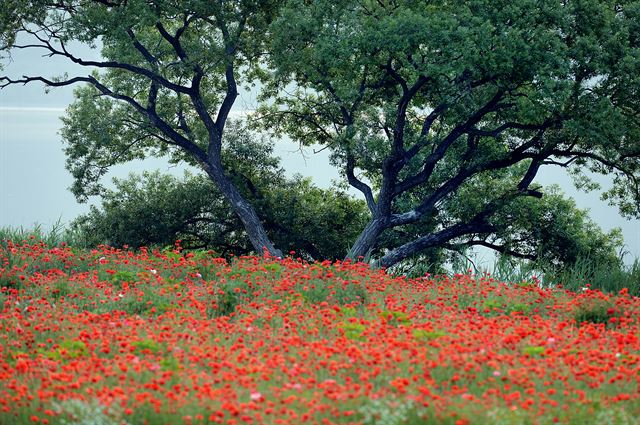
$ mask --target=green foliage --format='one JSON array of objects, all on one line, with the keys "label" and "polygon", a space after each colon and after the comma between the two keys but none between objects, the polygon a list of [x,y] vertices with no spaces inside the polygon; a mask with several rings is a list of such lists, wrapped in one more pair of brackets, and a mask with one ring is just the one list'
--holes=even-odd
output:
[{"label": "green foliage", "polygon": [[[118,247],[126,245],[133,247],[157,245],[161,246],[172,245],[179,238],[184,248],[205,248],[214,250],[222,255],[243,255],[253,250],[242,224],[211,180],[201,175],[193,176],[187,173],[182,179],[168,175],[146,172],[141,175],[132,175],[127,179],[115,179],[115,190],[100,189],[102,203],[100,208],[92,206],[89,214],[79,217],[72,225],[73,231],[86,246],[105,244]],[[273,241],[282,248],[308,258],[323,259],[342,258],[366,220],[366,208],[363,202],[357,201],[338,188],[320,189],[304,178],[286,179],[277,159],[272,156],[273,145],[251,132],[239,122],[230,122],[224,144],[226,167],[235,183],[262,213],[265,228]]]},{"label": "green foliage", "polygon": [[[103,244],[119,247],[127,245],[132,247],[173,245],[180,238],[182,247],[211,249],[222,255],[243,255],[253,250],[240,221],[234,214],[213,184],[202,176],[185,175],[182,179],[156,172],[115,181],[116,189],[103,191],[101,208],[93,206],[89,214],[79,217],[72,225],[74,231],[87,247]],[[343,257],[365,219],[365,206],[342,191],[321,189],[314,186],[309,179],[280,180],[263,175],[253,187],[257,191],[255,202],[263,213],[267,231],[277,245],[304,257],[319,259],[335,259]]]},{"label": "green foliage", "polygon": [[438,330],[429,331],[422,329],[413,329],[412,334],[413,338],[419,341],[429,341],[434,340],[447,335],[446,332]]},{"label": "green foliage", "polygon": [[[95,209],[75,224],[87,244],[106,241],[116,245],[170,244],[178,236],[194,246],[241,254],[264,247],[280,256],[272,243],[310,258],[367,257],[386,267],[408,260],[398,268],[409,274],[423,274],[426,264],[438,271],[455,255],[474,245],[484,245],[508,256],[537,260],[546,270],[566,267],[587,256],[599,265],[617,267],[613,253],[620,243],[619,232],[604,233],[555,191],[534,185],[534,176],[547,166],[562,166],[574,175],[577,187],[587,190],[596,187],[587,172],[613,176],[613,187],[602,195],[628,217],[640,217],[640,128],[638,99],[640,95],[640,9],[635,1],[575,0],[559,3],[553,0],[376,1],[330,0],[147,1],[97,2],[10,1],[0,12],[0,51],[6,56],[19,36],[32,37],[24,46],[96,71],[78,78],[1,77],[0,86],[39,81],[50,87],[82,83],[63,121],[62,135],[75,194],[80,200],[103,194],[103,210]],[[343,175],[368,198],[369,212],[342,192],[334,193],[313,187],[307,180],[286,180],[267,146],[226,122],[241,86],[252,87],[260,80],[261,107],[252,118],[257,127],[307,146],[319,144],[330,151],[332,162],[343,169]],[[162,156],[199,167],[220,191],[211,190],[203,180],[186,183],[150,175],[118,182],[116,191],[105,191],[100,180],[111,166],[150,156]],[[102,59],[94,61],[74,57],[65,47],[74,41],[95,45],[99,39]]]},{"label": "green foliage", "polygon": [[134,352],[138,354],[158,354],[161,350],[161,346],[155,340],[149,339],[142,339],[144,340],[139,340],[132,342],[131,346],[134,348]]},{"label": "green foliage", "polygon": [[481,305],[481,310],[487,315],[505,314],[518,313],[525,314],[531,311],[531,305],[511,300],[512,301],[506,300],[500,297],[486,299]]},{"label": "green foliage", "polygon": [[344,322],[338,325],[338,328],[344,332],[344,336],[348,339],[361,341],[365,339],[364,334],[366,327],[362,324],[357,322],[351,321],[347,321],[349,322]]},{"label": "green foliage", "polygon": [[[187,176],[182,180],[172,176],[146,172],[140,176],[132,175],[127,179],[114,181],[117,188],[103,192],[101,209],[93,205],[89,213],[76,219],[72,226],[79,233],[87,246],[103,244],[119,247],[126,245],[136,247],[157,245],[162,246],[173,245],[176,240],[183,238],[183,245],[188,248],[194,248],[215,245],[222,247],[225,243],[234,247],[238,244],[231,234],[231,229],[238,229],[238,221],[223,202],[211,183],[204,178]],[[247,248],[243,243],[238,248],[240,254]]]},{"label": "green foliage", "polygon": [[88,347],[83,341],[75,340],[64,340],[56,350],[49,350],[42,349],[38,350],[47,358],[58,361],[62,359],[71,359],[71,360],[86,356],[89,354]]},{"label": "green foliage", "polygon": [[134,292],[129,292],[120,298],[117,302],[110,305],[106,308],[123,311],[128,314],[145,316],[146,315],[161,315],[171,308],[171,305],[167,303],[161,295],[150,291],[145,291],[144,293],[138,294]]},{"label": "green foliage", "polygon": [[60,219],[59,219],[46,229],[42,224],[36,223],[31,228],[19,227],[0,227],[0,247],[6,248],[7,241],[12,241],[15,243],[32,241],[41,242],[50,247],[59,246],[63,244],[70,245],[81,245],[80,236],[68,227],[64,225]]},{"label": "green foliage", "polygon": [[411,322],[408,315],[406,312],[397,310],[385,310],[380,313],[380,317],[387,321],[389,323],[396,325],[407,324]]},{"label": "green foliage", "polygon": [[301,292],[303,299],[311,304],[316,305],[322,302],[329,302],[341,305],[360,304],[365,304],[368,300],[368,295],[366,287],[362,284],[358,282],[347,282],[341,283],[328,281],[324,279],[309,282]]},{"label": "green foliage", "polygon": [[530,356],[540,356],[544,354],[545,352],[545,347],[539,346],[526,346],[522,348],[522,352]]},{"label": "green foliage", "polygon": [[168,371],[172,371],[174,372],[180,370],[181,365],[179,361],[172,355],[168,355],[168,356],[162,358],[161,362],[160,360],[160,365],[163,370]]},{"label": "green foliage", "polygon": [[311,259],[343,259],[369,217],[364,201],[355,199],[340,188],[334,186],[328,189],[322,189],[315,186],[310,179],[297,176],[268,193],[260,205],[267,222],[266,227],[274,242],[285,251],[295,251],[297,255]]},{"label": "green foliage", "polygon": [[117,288],[121,288],[123,283],[130,283],[135,282],[136,278],[132,271],[128,270],[119,270],[111,276],[110,280],[113,285]]},{"label": "green foliage", "polygon": [[560,265],[566,266],[575,264],[581,258],[589,258],[602,266],[619,267],[621,263],[618,253],[623,244],[623,239],[619,229],[614,229],[605,234],[588,216],[587,211],[578,209],[573,200],[564,197],[558,186],[552,186],[545,189],[543,199],[527,198],[520,198],[511,203],[508,209],[498,212],[492,222],[499,229],[492,238],[503,240],[505,246],[536,259],[537,264],[544,264],[548,268]]},{"label": "green foliage", "polygon": [[249,302],[253,297],[248,282],[237,279],[225,283],[218,291],[218,296],[216,302],[216,306],[215,310],[209,310],[208,315],[211,317],[228,316],[235,311],[238,306]]},{"label": "green foliage", "polygon": [[437,251],[481,244],[506,254],[571,265],[580,255],[609,256],[620,235],[602,233],[566,200],[534,184],[534,177],[550,165],[565,166],[588,187],[587,171],[614,176],[614,188],[605,194],[627,216],[640,216],[639,158],[640,144],[637,97],[640,86],[640,39],[632,34],[637,27],[639,8],[632,2],[613,7],[608,1],[533,2],[529,0],[440,2],[427,1],[367,2],[318,0],[290,0],[272,25],[270,63],[275,72],[264,83],[263,128],[278,134],[286,134],[301,144],[320,144],[331,150],[334,163],[344,168],[353,184],[367,194],[366,182],[370,182],[371,200],[379,203],[369,224],[378,226],[377,245],[363,243],[354,257],[379,248],[380,265],[388,266],[406,258],[420,257],[437,268],[447,256]]}]

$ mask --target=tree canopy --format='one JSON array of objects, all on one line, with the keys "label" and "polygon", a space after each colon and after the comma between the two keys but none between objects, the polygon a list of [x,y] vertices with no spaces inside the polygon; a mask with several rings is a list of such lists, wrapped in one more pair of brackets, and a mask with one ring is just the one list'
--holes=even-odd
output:
[{"label": "tree canopy", "polygon": [[[40,82],[51,87],[83,83],[70,107],[63,134],[78,197],[99,193],[99,179],[112,164],[148,155],[164,155],[199,166],[222,194],[243,225],[254,249],[281,254],[265,227],[265,216],[238,184],[242,161],[227,162],[222,140],[229,135],[226,125],[240,86],[260,81],[262,106],[253,121],[261,129],[305,145],[319,144],[331,151],[333,163],[341,169],[346,181],[363,194],[370,216],[348,250],[352,258],[372,256],[378,265],[388,267],[413,256],[480,244],[511,255],[540,256],[540,250],[532,251],[529,237],[544,214],[526,216],[526,212],[549,208],[555,192],[535,184],[535,176],[549,167],[564,167],[574,174],[579,188],[593,188],[588,172],[614,175],[614,187],[603,194],[624,216],[640,218],[640,2],[600,0],[467,0],[456,2],[441,0],[188,0],[77,0],[61,1],[33,0],[14,3],[0,14],[0,50],[37,49],[93,70],[85,75],[1,77],[0,85]],[[68,48],[70,42],[100,43],[103,60],[80,59]],[[560,235],[555,221],[546,228]]]},{"label": "tree canopy", "polygon": [[319,143],[332,150],[334,163],[342,168],[350,184],[362,192],[371,212],[371,219],[352,248],[352,256],[366,255],[385,230],[418,225],[413,240],[389,248],[379,261],[385,267],[421,251],[451,243],[484,244],[503,230],[505,214],[524,198],[542,198],[545,191],[533,181],[544,167],[557,166],[569,169],[584,188],[590,185],[586,171],[614,175],[614,187],[604,195],[627,217],[640,217],[640,90],[640,3],[636,1],[531,1],[527,0],[415,1],[294,0],[287,3],[272,26],[273,39],[268,63],[274,69],[263,97],[273,102],[262,109],[264,128],[289,135],[302,144]]},{"label": "tree canopy", "polygon": [[[11,49],[37,49],[46,56],[62,58],[91,70],[86,75],[60,76],[29,75],[18,78],[0,77],[0,86],[40,82],[50,87],[84,84],[77,92],[78,101],[69,111],[86,125],[66,132],[64,136],[69,145],[71,168],[76,180],[73,191],[81,198],[95,192],[97,180],[115,163],[154,154],[169,155],[176,161],[186,160],[199,166],[216,185],[243,224],[255,250],[282,255],[269,238],[253,206],[242,195],[225,172],[222,144],[226,124],[239,92],[239,84],[248,84],[255,79],[265,46],[263,35],[278,10],[279,0],[189,1],[167,0],[75,0],[67,1],[34,0],[14,3],[0,15],[0,50],[10,54]],[[69,45],[74,41],[101,46],[102,60],[88,60],[76,55]]]}]

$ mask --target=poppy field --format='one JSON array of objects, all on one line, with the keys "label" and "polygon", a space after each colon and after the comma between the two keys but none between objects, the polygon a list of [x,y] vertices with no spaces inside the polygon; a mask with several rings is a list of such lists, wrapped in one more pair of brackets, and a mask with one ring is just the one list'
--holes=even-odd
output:
[{"label": "poppy field", "polygon": [[120,250],[104,247],[86,251],[29,241],[0,243],[0,424],[424,424],[635,424],[640,416],[640,300],[623,290],[613,296],[585,288],[577,294],[558,287],[542,287],[536,280],[503,284],[486,275],[425,276],[416,280],[392,276],[359,262],[310,263],[297,259],[243,257],[225,261],[208,252]]}]

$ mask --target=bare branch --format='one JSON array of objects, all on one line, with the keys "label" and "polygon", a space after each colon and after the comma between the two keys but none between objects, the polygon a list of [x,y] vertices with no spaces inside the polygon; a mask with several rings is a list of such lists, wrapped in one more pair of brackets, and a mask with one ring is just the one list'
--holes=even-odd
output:
[{"label": "bare branch", "polygon": [[[442,140],[434,151],[426,159],[421,171],[414,175],[407,178],[398,185],[396,192],[405,191],[424,183],[429,179],[434,170],[436,165],[444,156],[446,152],[453,143],[472,126],[478,123],[483,117],[489,113],[494,112],[500,108],[499,102],[505,94],[505,90],[498,90],[494,96],[481,108],[463,123],[457,126]],[[411,153],[417,153],[417,149],[412,149]]]},{"label": "bare branch", "polygon": [[173,91],[186,94],[190,93],[191,89],[174,83],[157,73],[145,68],[130,64],[114,61],[97,61],[85,60],[70,53],[66,48],[62,39],[52,34],[51,37],[59,42],[61,48],[57,48],[48,40],[39,35],[34,31],[25,29],[24,31],[30,34],[43,44],[42,45],[34,44],[30,44],[15,46],[19,48],[41,48],[49,51],[48,56],[61,56],[66,58],[76,64],[87,67],[94,67],[102,69],[121,69],[147,78]]},{"label": "bare branch", "polygon": [[355,160],[354,156],[350,153],[347,154],[346,169],[346,173],[348,181],[353,187],[361,191],[365,197],[366,202],[368,207],[373,214],[376,210],[376,204],[374,199],[371,188],[365,183],[360,180],[356,177],[354,172],[355,166]]},{"label": "bare branch", "polygon": [[[633,183],[633,188],[629,188],[635,192],[635,193],[640,195],[640,181],[636,175],[631,171],[626,169],[621,163],[615,162],[595,153],[591,152],[577,151],[569,149],[565,150],[556,149],[550,151],[550,155],[561,157],[570,157],[569,163],[579,159],[590,159],[600,163],[625,175],[629,181]],[[621,155],[620,159],[623,159]]]},{"label": "bare branch", "polygon": [[155,98],[157,95],[157,85],[153,84],[149,94],[149,106],[145,108],[133,98],[125,95],[119,94],[114,92],[92,76],[80,77],[75,77],[67,80],[57,81],[51,80],[40,76],[32,77],[25,76],[21,79],[17,80],[13,80],[8,77],[0,77],[0,88],[5,87],[11,84],[26,84],[32,82],[38,81],[52,87],[56,87],[67,86],[78,83],[89,83],[98,89],[102,94],[117,100],[123,101],[132,106],[138,112],[144,116],[147,116],[152,124],[164,133],[172,140],[174,144],[183,148],[188,152],[199,162],[206,167],[206,157],[203,151],[196,145],[184,137],[158,116],[155,110]]},{"label": "bare branch", "polygon": [[93,77],[76,77],[66,80],[59,80],[61,81],[47,79],[47,78],[39,76],[24,76],[19,79],[11,79],[10,77],[2,76],[0,79],[0,89],[6,87],[10,85],[18,84],[22,84],[24,85],[33,82],[41,82],[48,86],[53,87],[62,87],[84,82],[93,84]]}]

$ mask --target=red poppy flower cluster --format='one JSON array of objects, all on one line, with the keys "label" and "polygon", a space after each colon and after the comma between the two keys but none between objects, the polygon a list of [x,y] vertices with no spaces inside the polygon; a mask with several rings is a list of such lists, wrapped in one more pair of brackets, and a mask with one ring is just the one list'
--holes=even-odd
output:
[{"label": "red poppy flower cluster", "polygon": [[226,261],[206,252],[116,250],[106,247],[80,252],[64,246],[53,248],[34,242],[0,243],[0,424],[33,424],[101,423],[110,424],[183,424],[416,423],[479,424],[492,423],[634,423],[640,415],[640,300],[623,291],[615,297],[587,289],[578,295],[559,288],[541,288],[536,282],[500,283],[487,276],[456,275],[409,279],[390,276],[360,263],[307,263],[302,260],[247,257]]}]

